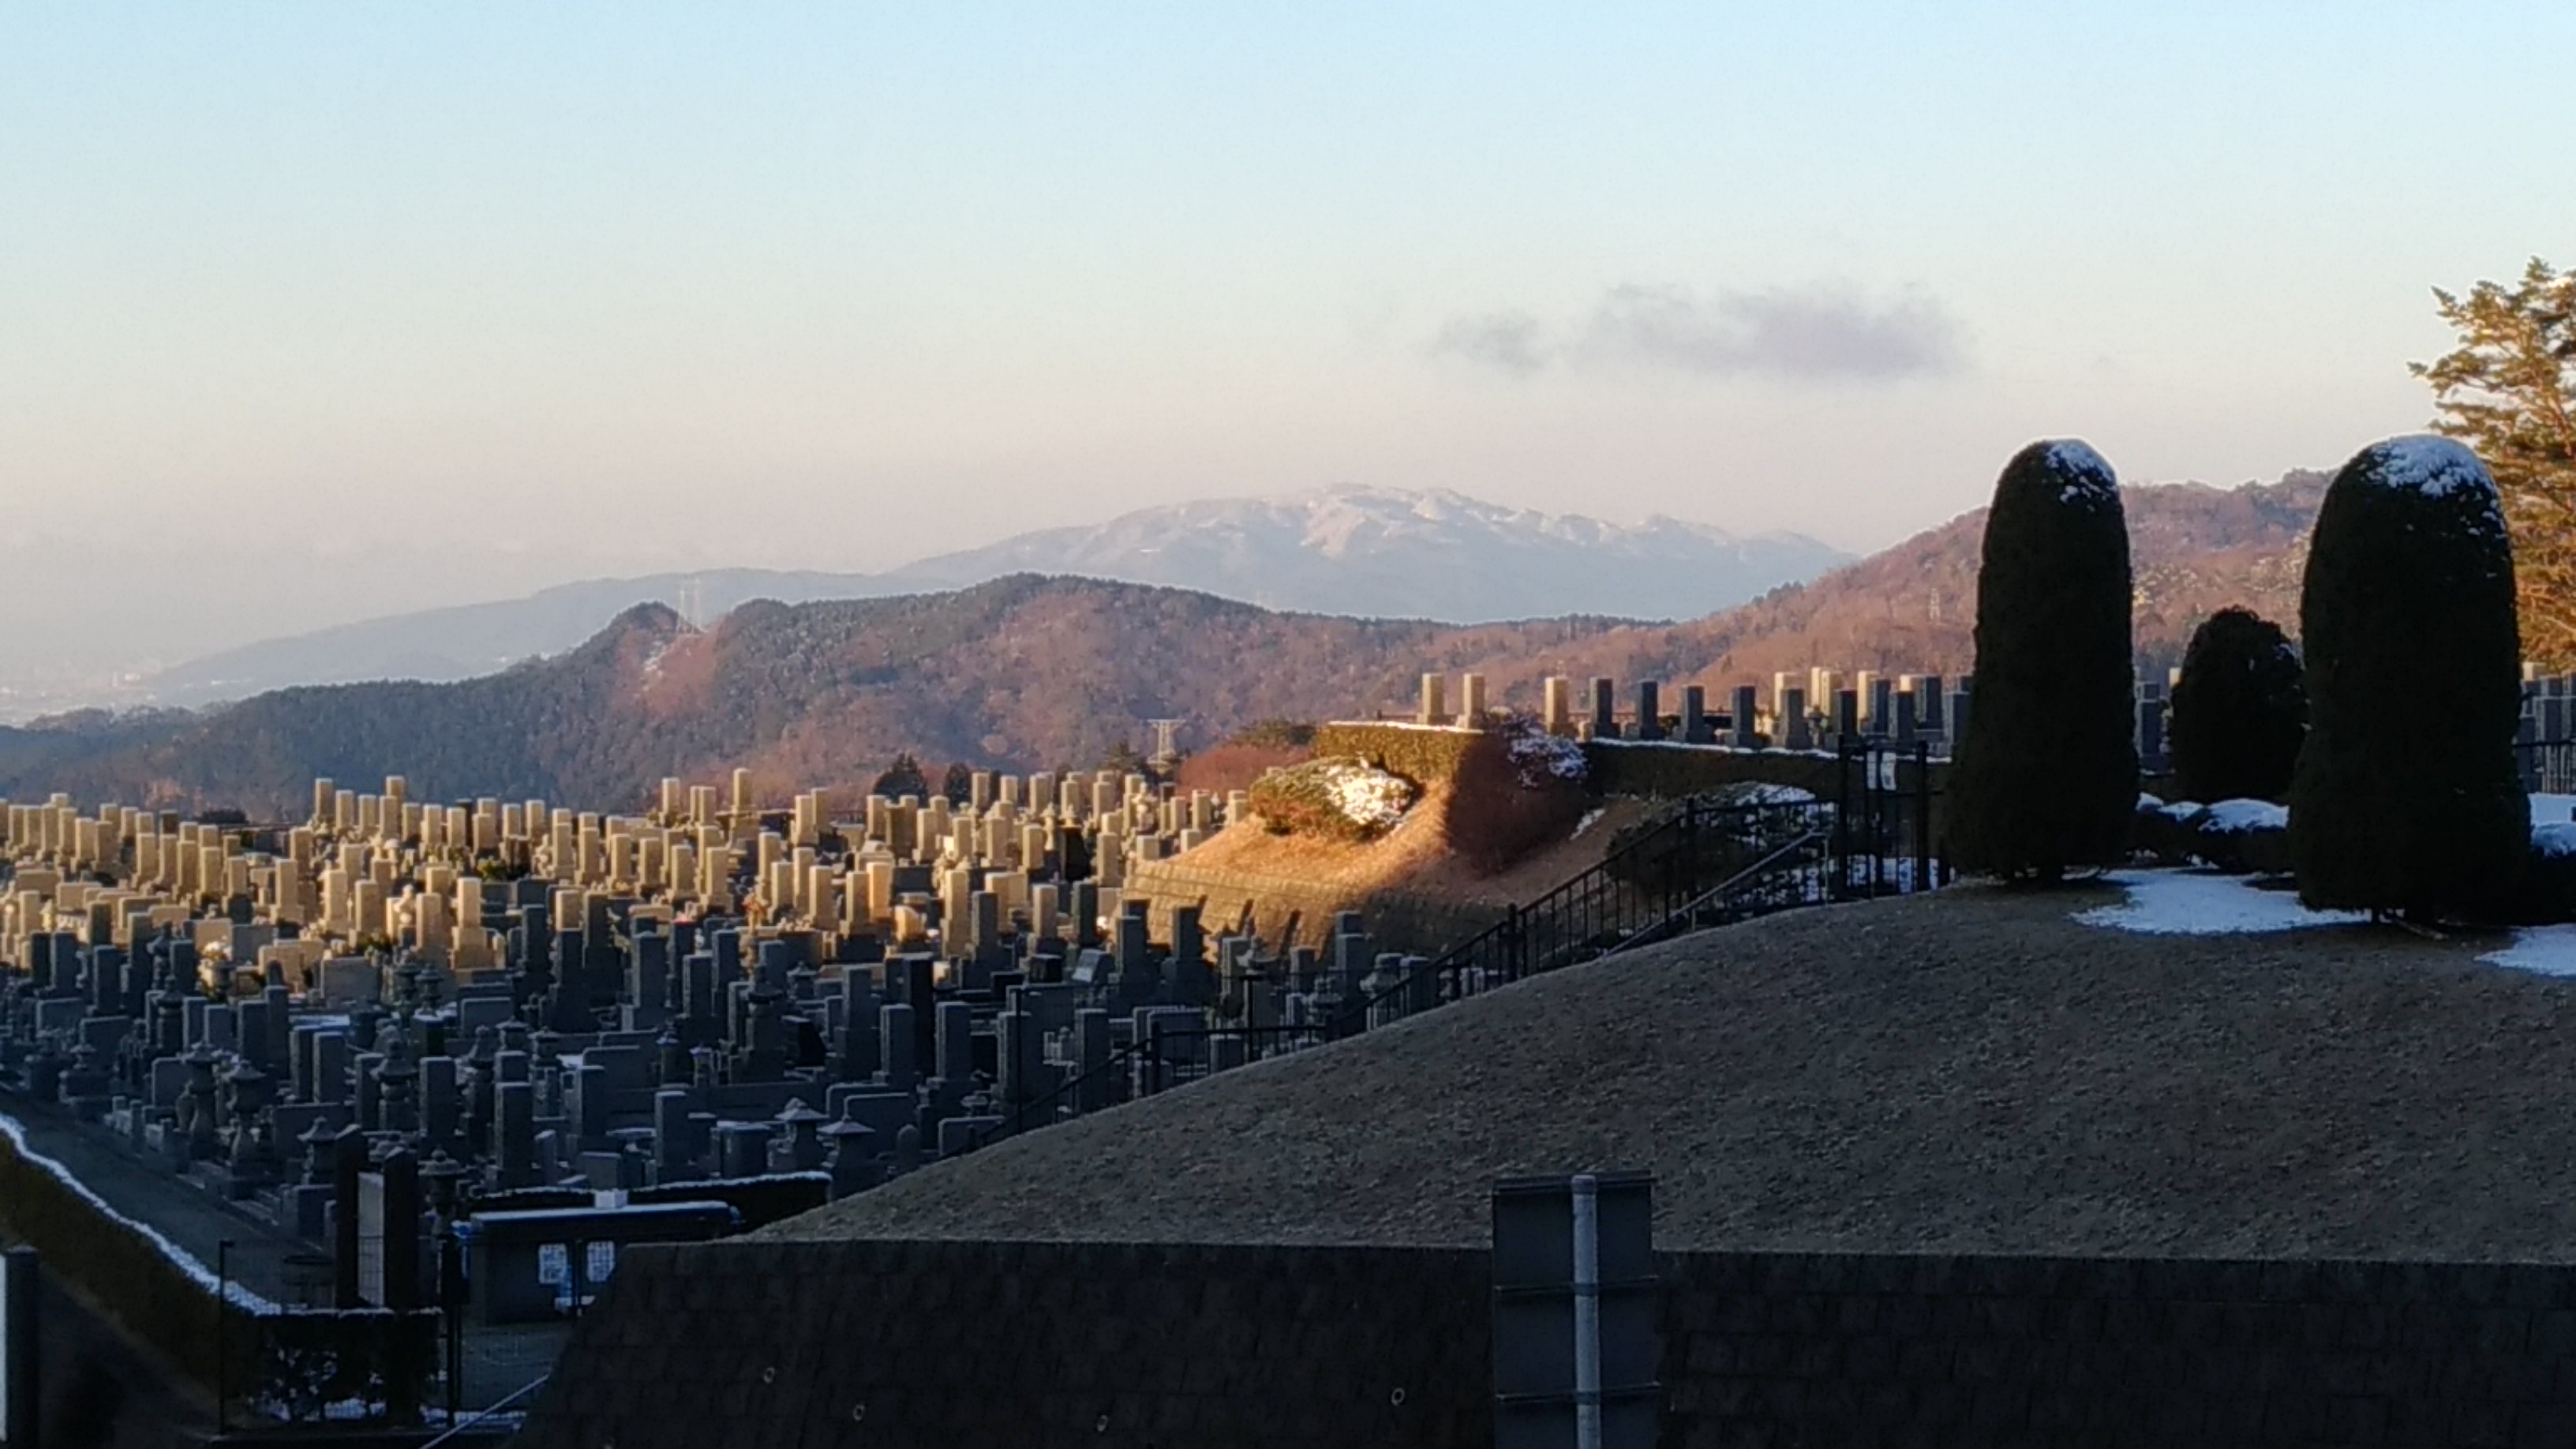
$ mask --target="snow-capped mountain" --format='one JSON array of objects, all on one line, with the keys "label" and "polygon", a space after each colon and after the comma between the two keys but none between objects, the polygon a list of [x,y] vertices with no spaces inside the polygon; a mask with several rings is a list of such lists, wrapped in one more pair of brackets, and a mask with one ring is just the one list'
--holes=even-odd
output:
[{"label": "snow-capped mountain", "polygon": [[1741,537],[1717,528],[1658,517],[1633,526],[1503,507],[1451,492],[1342,487],[1290,498],[1214,500],[1138,510],[1097,525],[1040,531],[876,574],[727,569],[563,585],[525,598],[406,613],[248,645],[165,670],[121,703],[195,705],[290,686],[391,678],[448,681],[494,672],[516,661],[570,650],[635,603],[665,602],[703,626],[750,598],[793,603],[953,589],[1024,571],[1190,588],[1279,610],[1466,623],[1584,614],[1643,619],[1700,617],[1847,562],[1848,555],[1794,533]]},{"label": "snow-capped mountain", "polygon": [[1042,531],[906,566],[891,578],[955,587],[1018,571],[1071,574],[1196,589],[1280,609],[1465,623],[1582,614],[1654,619],[1699,617],[1847,562],[1850,556],[1795,533],[1743,537],[1715,527],[1656,516],[1634,526],[1504,507],[1449,491],[1340,487],[1288,498],[1213,500],[1139,510],[1096,525]]}]

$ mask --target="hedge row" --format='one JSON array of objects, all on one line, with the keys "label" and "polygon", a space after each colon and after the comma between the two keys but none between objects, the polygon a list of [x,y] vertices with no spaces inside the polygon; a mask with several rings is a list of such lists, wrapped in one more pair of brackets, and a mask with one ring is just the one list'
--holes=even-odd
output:
[{"label": "hedge row", "polygon": [[[169,1357],[182,1370],[211,1390],[222,1376],[217,1356],[226,1342],[247,1349],[251,1334],[223,1331],[215,1294],[136,1228],[112,1216],[25,1152],[14,1132],[0,1131],[0,1225],[13,1239],[37,1250],[46,1271],[76,1283],[129,1330]],[[249,1368],[244,1360],[232,1366],[237,1373]]]},{"label": "hedge row", "polygon": [[1321,724],[1315,731],[1312,746],[1315,757],[1351,756],[1426,786],[1454,778],[1470,750],[1483,736],[1481,732],[1362,722]]}]

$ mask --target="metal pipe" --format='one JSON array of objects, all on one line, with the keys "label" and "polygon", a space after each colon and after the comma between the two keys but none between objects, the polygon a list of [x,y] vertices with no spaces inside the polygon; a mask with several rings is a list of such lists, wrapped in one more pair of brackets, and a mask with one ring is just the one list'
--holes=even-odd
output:
[{"label": "metal pipe", "polygon": [[1577,1174],[1571,1179],[1574,1349],[1577,1449],[1599,1449],[1602,1443],[1599,1238],[1597,1208],[1597,1179],[1591,1174]]}]

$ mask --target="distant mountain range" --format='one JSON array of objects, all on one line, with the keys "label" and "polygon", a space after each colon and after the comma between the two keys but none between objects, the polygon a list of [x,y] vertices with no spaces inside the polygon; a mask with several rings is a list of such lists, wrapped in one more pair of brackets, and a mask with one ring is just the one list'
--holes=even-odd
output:
[{"label": "distant mountain range", "polygon": [[1291,611],[1464,623],[1580,615],[1651,619],[1699,617],[1848,561],[1851,556],[1798,534],[1741,535],[1658,516],[1635,526],[1501,507],[1451,492],[1342,487],[1285,499],[1216,500],[1139,510],[1097,525],[1040,531],[875,574],[728,569],[569,584],[519,599],[412,612],[249,645],[180,664],[142,682],[140,698],[159,705],[192,706],[289,686],[389,679],[457,681],[572,648],[634,604],[662,602],[703,625],[756,598],[788,603],[872,598],[963,587],[1022,572],[1166,585]]},{"label": "distant mountain range", "polygon": [[[1116,743],[1144,743],[1143,719],[1186,717],[1193,748],[1265,718],[1319,719],[1407,709],[1421,671],[1480,670],[1502,703],[1534,708],[1543,675],[1606,676],[1725,687],[1808,665],[1965,673],[1970,664],[1981,511],[1810,582],[1700,619],[1665,625],[1586,617],[1463,626],[1278,612],[1192,590],[1023,574],[944,593],[867,600],[744,605],[704,632],[661,605],[634,606],[573,651],[460,683],[369,683],[287,689],[199,712],[88,713],[0,732],[0,798],[27,800],[61,789],[86,802],[114,799],[177,806],[232,805],[265,815],[297,809],[315,773],[355,782],[404,773],[418,798],[537,795],[605,809],[638,808],[663,774],[706,780],[740,763],[778,791],[793,783],[861,788],[899,752],[1021,769],[1095,765]],[[2142,665],[2173,662],[2201,617],[2234,602],[2294,625],[2299,576],[2324,474],[2293,474],[2277,484],[2226,490],[2189,485],[2125,490],[2137,584],[2137,641]]]}]

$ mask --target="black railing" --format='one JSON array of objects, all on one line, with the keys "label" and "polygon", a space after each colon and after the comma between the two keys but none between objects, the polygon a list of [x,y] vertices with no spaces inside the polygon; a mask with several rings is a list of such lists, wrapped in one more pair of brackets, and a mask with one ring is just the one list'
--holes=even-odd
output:
[{"label": "black railing", "polygon": [[2524,788],[2531,793],[2576,794],[2576,740],[2533,740],[2516,743],[2515,750]]},{"label": "black railing", "polygon": [[1683,799],[1665,818],[1582,873],[1437,956],[1406,958],[1390,979],[1383,968],[1370,971],[1358,996],[1333,1003],[1323,1019],[1304,1023],[1173,1028],[1149,1020],[1147,1033],[1085,1070],[1068,1070],[1051,1090],[1005,1109],[1004,1119],[974,1134],[973,1146],[1176,1086],[1225,1068],[1299,1051],[1532,976],[1684,933],[1804,906],[1920,891],[1942,884],[1929,747],[1855,738],[1841,743],[1835,801],[1773,785]]}]

